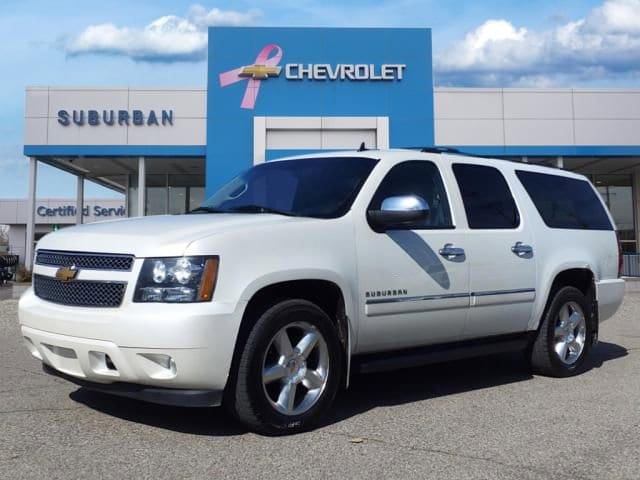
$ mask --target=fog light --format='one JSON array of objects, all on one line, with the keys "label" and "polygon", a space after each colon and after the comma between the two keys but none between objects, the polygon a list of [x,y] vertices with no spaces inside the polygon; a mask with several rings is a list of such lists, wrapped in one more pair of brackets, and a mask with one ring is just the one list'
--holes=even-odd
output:
[{"label": "fog light", "polygon": [[38,350],[35,345],[29,337],[23,337],[25,344],[32,355],[34,357],[39,360],[43,360],[42,356]]},{"label": "fog light", "polygon": [[166,369],[171,369],[172,366],[175,366],[175,363],[171,357],[167,355],[161,354],[140,354],[144,357],[156,363]]},{"label": "fog light", "polygon": [[144,365],[144,369],[151,378],[162,379],[167,379],[174,378],[177,374],[177,367],[174,359],[170,356],[165,354],[147,353],[139,353],[138,355],[149,361]]},{"label": "fog light", "polygon": [[117,368],[113,362],[109,355],[103,352],[95,351],[89,351],[89,361],[91,369],[96,373],[100,375],[119,376]]}]

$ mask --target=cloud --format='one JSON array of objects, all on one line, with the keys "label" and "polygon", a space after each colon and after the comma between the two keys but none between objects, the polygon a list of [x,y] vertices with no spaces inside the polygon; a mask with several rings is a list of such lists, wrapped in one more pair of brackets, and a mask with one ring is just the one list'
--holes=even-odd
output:
[{"label": "cloud", "polygon": [[90,54],[120,56],[128,57],[136,61],[157,62],[200,61],[206,59],[207,26],[238,26],[252,24],[261,16],[260,11],[253,9],[243,12],[231,10],[222,10],[215,8],[208,10],[200,5],[192,5],[185,17],[170,15],[160,17],[143,28],[122,27],[109,23],[89,26],[77,36],[65,43],[64,48],[68,56],[76,56]]},{"label": "cloud", "polygon": [[616,80],[640,75],[640,0],[606,0],[602,5],[592,10],[585,18],[567,22],[551,30],[535,31],[516,26],[504,19],[487,20],[460,40],[436,55],[434,66],[438,85],[475,86],[548,86],[582,84],[604,79]]}]

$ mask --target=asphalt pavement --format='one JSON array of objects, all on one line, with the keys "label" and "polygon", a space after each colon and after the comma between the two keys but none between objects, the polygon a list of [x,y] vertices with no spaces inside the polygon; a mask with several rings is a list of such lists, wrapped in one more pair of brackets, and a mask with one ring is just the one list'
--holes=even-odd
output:
[{"label": "asphalt pavement", "polygon": [[601,326],[601,342],[593,352],[587,373],[566,380],[532,376],[520,354],[510,354],[388,373],[355,376],[350,390],[341,394],[328,421],[317,430],[295,436],[270,438],[248,433],[221,409],[193,409],[159,406],[87,391],[45,374],[22,345],[17,324],[17,300],[0,300],[0,479],[244,478],[349,479],[490,479],[494,478],[533,479],[639,479],[640,471],[640,292],[630,289],[618,314]]}]

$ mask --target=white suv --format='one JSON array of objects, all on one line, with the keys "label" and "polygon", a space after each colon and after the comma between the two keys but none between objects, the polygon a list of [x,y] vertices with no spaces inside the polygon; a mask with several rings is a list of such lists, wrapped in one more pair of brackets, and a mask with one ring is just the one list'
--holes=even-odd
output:
[{"label": "white suv", "polygon": [[41,239],[36,253],[33,286],[20,300],[19,317],[25,344],[47,371],[88,388],[171,405],[217,406],[224,403],[252,430],[268,434],[291,433],[308,428],[327,412],[340,386],[348,386],[350,371],[368,371],[409,366],[496,352],[524,350],[535,372],[564,377],[580,371],[597,340],[599,323],[613,315],[623,299],[624,281],[619,278],[621,259],[614,224],[596,190],[583,176],[556,169],[507,161],[401,150],[344,152],[293,158],[257,165],[231,181],[191,214],[138,218],[85,225],[56,232]]}]

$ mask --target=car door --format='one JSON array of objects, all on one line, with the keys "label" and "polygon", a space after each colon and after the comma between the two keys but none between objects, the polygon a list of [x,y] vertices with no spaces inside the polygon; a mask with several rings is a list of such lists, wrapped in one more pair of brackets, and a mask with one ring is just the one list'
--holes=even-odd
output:
[{"label": "car door", "polygon": [[465,231],[467,257],[470,270],[470,307],[464,334],[465,338],[483,337],[524,331],[527,327],[535,299],[536,271],[535,252],[532,229],[522,216],[506,179],[505,173],[511,182],[517,181],[512,171],[505,168],[504,172],[493,166],[468,163],[453,163],[452,170],[457,182],[466,215],[467,227]]},{"label": "car door", "polygon": [[364,214],[356,224],[360,313],[358,332],[358,348],[360,352],[398,349],[456,340],[461,337],[465,323],[469,302],[468,264],[464,250],[466,243],[463,235],[456,228],[447,190],[436,164],[430,161],[408,161],[394,165],[381,181],[366,210],[379,211],[385,199],[410,195],[419,197],[429,205],[430,215],[426,220],[385,231],[376,232]]}]

